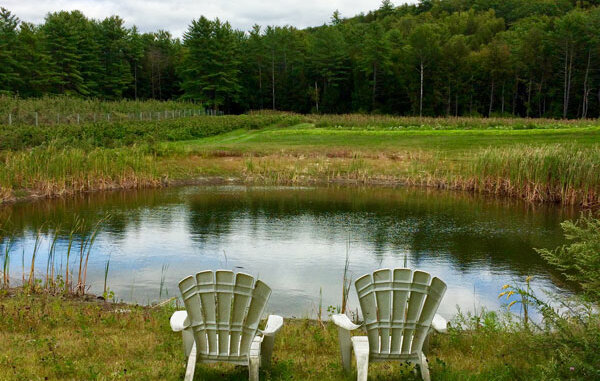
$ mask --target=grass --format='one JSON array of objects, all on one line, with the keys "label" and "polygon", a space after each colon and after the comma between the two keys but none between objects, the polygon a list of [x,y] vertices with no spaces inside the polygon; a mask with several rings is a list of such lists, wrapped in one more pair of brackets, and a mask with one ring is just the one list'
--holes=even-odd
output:
[{"label": "grass", "polygon": [[[55,126],[0,126],[0,202],[32,197],[47,197],[106,189],[151,187],[226,179],[238,182],[276,184],[301,184],[339,182],[403,184],[465,190],[536,201],[562,203],[589,207],[600,204],[600,125],[595,120],[561,121],[540,119],[416,118],[358,115],[300,115],[281,113],[264,112],[238,116],[201,116],[159,121],[67,124]],[[38,101],[46,107],[52,106],[52,99]]]},{"label": "grass", "polygon": [[[170,331],[168,321],[174,306],[163,306],[155,308],[98,302],[91,298],[55,296],[47,294],[29,294],[13,290],[0,293],[0,379],[7,380],[53,379],[150,379],[181,380],[185,371],[180,335]],[[548,349],[536,341],[533,334],[526,331],[499,329],[491,316],[488,326],[466,331],[453,330],[447,335],[433,335],[428,356],[433,379],[456,380],[489,380],[542,379],[540,365],[550,361]],[[344,373],[341,368],[336,330],[331,323],[321,324],[310,319],[287,320],[276,340],[272,369],[262,371],[261,380],[353,380],[357,375]],[[223,364],[199,365],[196,374],[196,380],[247,380],[247,369]],[[372,380],[410,380],[417,379],[408,366],[390,362],[371,364],[369,373]]]}]

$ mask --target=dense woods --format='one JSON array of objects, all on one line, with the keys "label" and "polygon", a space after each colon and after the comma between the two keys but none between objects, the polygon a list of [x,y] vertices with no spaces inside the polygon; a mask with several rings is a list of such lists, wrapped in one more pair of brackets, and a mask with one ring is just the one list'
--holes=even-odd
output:
[{"label": "dense woods", "polygon": [[135,27],[127,28],[119,16],[93,21],[78,11],[49,13],[41,26],[22,22],[7,9],[0,11],[0,93],[29,97],[58,94],[114,100],[123,99],[185,99],[230,113],[267,108],[300,112],[338,113],[363,112],[434,116],[475,115],[491,116],[510,115],[533,117],[574,118],[599,117],[600,111],[600,1],[545,0],[421,0],[418,4],[396,6],[385,0],[377,10],[347,19],[335,11],[328,24],[302,30],[289,26],[256,26],[249,31],[235,31],[228,22],[201,17],[192,21],[182,39],[174,38],[169,32],[141,33]]}]

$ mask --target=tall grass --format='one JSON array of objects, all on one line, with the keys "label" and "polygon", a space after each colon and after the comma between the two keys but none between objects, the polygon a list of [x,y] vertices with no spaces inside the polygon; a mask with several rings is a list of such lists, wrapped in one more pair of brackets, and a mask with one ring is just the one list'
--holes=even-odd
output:
[{"label": "tall grass", "polygon": [[7,237],[4,242],[2,274],[3,275],[2,280],[2,288],[6,288],[10,287],[10,256],[12,248],[14,242],[11,237]]},{"label": "tall grass", "polygon": [[[91,231],[83,230],[81,231],[80,242],[80,250],[79,263],[78,280],[76,289],[78,294],[84,295],[86,291],[87,271],[89,258],[93,244],[94,244],[100,225],[105,221],[106,217],[99,220],[92,229]],[[80,225],[84,227],[84,224]]]},{"label": "tall grass", "polygon": [[37,232],[31,257],[31,263],[29,276],[28,281],[28,286],[31,290],[35,285],[35,259],[36,259],[39,248],[42,242],[42,228],[40,227]]},{"label": "tall grass", "polygon": [[103,290],[103,294],[102,294],[105,299],[107,299],[108,294],[107,291],[107,283],[109,270],[110,264],[110,256],[105,265],[104,272],[104,279]]},{"label": "tall grass", "polygon": [[486,149],[477,154],[468,171],[471,176],[477,176],[476,187],[488,192],[517,196],[532,201],[561,202],[567,204],[580,204],[587,206],[598,204],[600,200],[600,147],[582,148],[572,145],[560,145],[556,144],[538,147],[522,146],[503,148],[492,148]]},{"label": "tall grass", "polygon": [[[80,295],[84,295],[87,290],[87,269],[92,248],[103,223],[108,220],[109,214],[98,220],[94,225],[89,226],[83,218],[76,216],[67,236],[61,234],[61,228],[48,229],[48,233],[43,232],[43,226],[36,230],[34,243],[28,256],[25,248],[22,248],[22,281],[21,285],[31,292],[41,290],[52,293],[60,292],[67,294],[71,293]],[[4,238],[4,244],[2,248],[3,257],[1,287],[6,288],[10,287],[10,255],[12,251],[14,239],[9,235]],[[50,243],[46,265],[45,278],[38,278],[36,274],[36,267],[41,245],[48,237]],[[79,263],[76,284],[74,280],[74,272],[71,263],[71,255],[73,247],[79,242]],[[61,253],[57,251],[59,239],[68,237],[68,244],[65,252]],[[61,260],[65,256],[65,268],[63,277],[62,270],[62,263],[58,272],[55,267],[56,255],[61,255]],[[30,257],[31,261],[26,274],[25,260]],[[105,277],[105,290],[108,270],[107,262]]]},{"label": "tall grass", "polygon": [[51,244],[49,248],[47,260],[46,271],[45,284],[46,288],[55,287],[55,281],[54,283],[55,275],[55,263],[56,245],[59,239],[60,235],[60,225],[54,229],[54,230]]},{"label": "tall grass", "polygon": [[30,189],[38,196],[49,196],[100,189],[109,189],[114,187],[125,188],[134,188],[142,186],[154,185],[159,181],[153,157],[144,148],[118,149],[95,149],[88,151],[76,148],[70,149],[51,146],[27,151],[0,153],[0,187],[8,191],[23,189]]}]

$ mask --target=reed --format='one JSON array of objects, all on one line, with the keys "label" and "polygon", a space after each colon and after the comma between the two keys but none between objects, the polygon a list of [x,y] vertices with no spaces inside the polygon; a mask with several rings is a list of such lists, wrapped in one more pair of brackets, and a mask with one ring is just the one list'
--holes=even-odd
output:
[{"label": "reed", "polygon": [[[95,225],[90,232],[82,230],[81,234],[80,243],[79,271],[78,273],[77,294],[84,295],[86,291],[87,271],[88,263],[91,250],[97,236],[100,226],[109,216],[105,216],[98,221]],[[85,226],[85,224],[81,224],[81,226]]]},{"label": "reed", "polygon": [[56,245],[58,241],[60,234],[60,225],[54,229],[52,241],[48,253],[46,269],[46,276],[45,285],[46,289],[54,289],[56,284],[55,279],[55,263]]},{"label": "reed", "polygon": [[570,144],[564,145],[555,144],[536,147],[519,145],[515,147],[501,148],[489,148],[479,152],[466,172],[470,172],[472,177],[477,178],[475,186],[487,192],[520,197],[532,201],[560,202],[566,204],[580,204],[584,206],[597,205],[600,201],[600,147],[596,146],[588,147],[578,147]]},{"label": "reed", "polygon": [[71,291],[70,285],[69,268],[71,252],[75,238],[76,238],[76,234],[79,230],[82,222],[79,216],[76,216],[74,220],[73,224],[69,233],[68,245],[67,248],[65,266],[65,277],[64,292],[67,293]]},{"label": "reed", "polygon": [[40,246],[42,242],[42,231],[41,233],[42,228],[40,227],[36,233],[36,236],[32,253],[31,259],[31,263],[28,281],[28,287],[32,290],[35,286],[35,260]]},{"label": "reed", "polygon": [[159,300],[162,299],[163,291],[167,297],[168,295],[168,291],[165,287],[166,275],[166,273],[169,267],[170,266],[166,263],[162,265],[161,270],[160,284],[159,291]]},{"label": "reed", "polygon": [[2,288],[10,288],[10,256],[12,248],[14,242],[11,237],[7,237],[4,242],[2,274],[3,274],[2,283]]},{"label": "reed", "polygon": [[104,272],[104,277],[103,294],[102,294],[105,299],[107,299],[107,282],[110,264],[110,255],[105,265]]},{"label": "reed", "polygon": [[344,267],[342,289],[342,297],[340,313],[346,313],[348,306],[348,299],[352,281],[352,277],[349,272],[350,260],[350,238],[349,236],[346,245],[346,251]]}]

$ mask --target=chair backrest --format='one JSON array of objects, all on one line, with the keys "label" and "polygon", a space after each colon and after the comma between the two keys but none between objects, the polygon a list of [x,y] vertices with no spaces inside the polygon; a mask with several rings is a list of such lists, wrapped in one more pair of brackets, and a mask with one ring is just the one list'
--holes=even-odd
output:
[{"label": "chair backrest", "polygon": [[431,326],[432,321],[447,287],[445,283],[436,277],[432,278],[427,272],[398,268],[396,269],[381,269],[363,276],[356,280],[355,284],[368,336],[370,355],[374,358],[399,358],[419,354]]},{"label": "chair backrest", "polygon": [[200,272],[193,276],[189,276],[179,282],[179,286],[193,332],[199,358],[223,361],[242,361],[247,358],[251,344],[257,332],[259,323],[272,290],[263,282],[243,273],[236,273],[226,270]]}]

